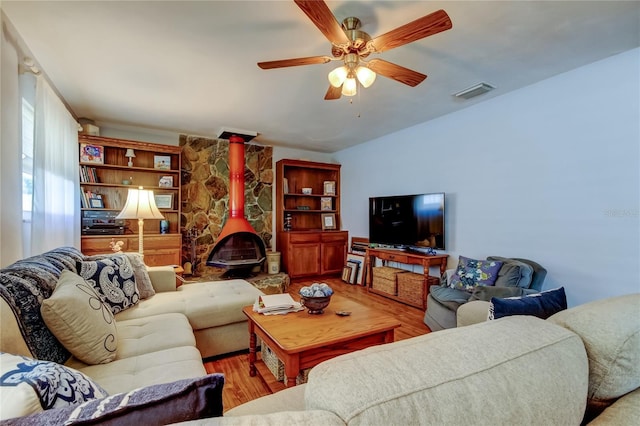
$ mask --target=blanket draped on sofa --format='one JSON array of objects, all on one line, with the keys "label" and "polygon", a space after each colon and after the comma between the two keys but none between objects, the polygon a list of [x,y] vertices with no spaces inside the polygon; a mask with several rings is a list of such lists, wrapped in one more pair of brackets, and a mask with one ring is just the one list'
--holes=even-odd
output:
[{"label": "blanket draped on sofa", "polygon": [[40,312],[40,307],[43,300],[51,296],[62,270],[68,270],[76,272],[76,262],[83,260],[84,256],[78,249],[71,247],[62,247],[47,252],[43,254],[20,260],[0,270],[0,295],[6,302],[12,310],[18,322],[23,337],[34,358],[63,364],[71,355],[49,330],[45,324]]}]

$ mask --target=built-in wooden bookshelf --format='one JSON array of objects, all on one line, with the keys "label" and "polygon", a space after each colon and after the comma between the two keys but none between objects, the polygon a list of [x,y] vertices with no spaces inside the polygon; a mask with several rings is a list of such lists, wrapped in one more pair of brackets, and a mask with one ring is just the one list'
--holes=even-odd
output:
[{"label": "built-in wooden bookshelf", "polygon": [[[124,207],[129,189],[141,187],[153,191],[160,211],[168,222],[168,232],[160,233],[160,220],[144,220],[145,264],[152,266],[157,265],[180,264],[181,256],[180,216],[181,212],[181,147],[95,136],[79,135],[80,152],[79,167],[81,194],[82,231],[81,248],[84,253],[89,255],[110,252],[109,242],[113,239],[124,241],[123,251],[137,251],[138,220],[130,220],[114,223],[113,219]],[[89,225],[104,220],[104,227]],[[126,156],[128,150],[133,150],[134,157],[130,158]],[[128,166],[130,159],[133,164]]]}]

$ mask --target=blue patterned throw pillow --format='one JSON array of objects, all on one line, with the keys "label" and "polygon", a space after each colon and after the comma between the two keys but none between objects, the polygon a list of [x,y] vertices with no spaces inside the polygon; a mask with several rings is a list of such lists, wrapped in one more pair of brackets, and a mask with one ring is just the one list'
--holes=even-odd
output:
[{"label": "blue patterned throw pillow", "polygon": [[50,409],[78,405],[87,401],[107,397],[108,393],[84,374],[78,371],[53,362],[37,360],[7,353],[0,353],[0,363],[1,367],[0,386],[2,390],[2,402],[1,419],[22,416]]},{"label": "blue patterned throw pillow", "polygon": [[116,314],[131,307],[139,303],[140,299],[139,291],[136,285],[134,273],[132,266],[129,260],[126,256],[114,256],[109,258],[89,261],[84,261],[78,262],[77,266],[78,274],[93,286],[98,292],[104,303],[111,308],[112,312]]},{"label": "blue patterned throw pillow", "polygon": [[469,258],[463,256],[459,256],[459,262],[456,271],[451,278],[450,287],[455,289],[471,291],[478,286],[489,286],[493,285],[498,277],[498,274],[504,262],[492,260],[477,260]]}]

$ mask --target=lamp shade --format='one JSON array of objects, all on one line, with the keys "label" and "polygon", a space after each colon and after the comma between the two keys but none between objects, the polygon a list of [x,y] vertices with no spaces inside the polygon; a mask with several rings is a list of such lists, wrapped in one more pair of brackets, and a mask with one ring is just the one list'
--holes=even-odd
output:
[{"label": "lamp shade", "polygon": [[360,66],[356,70],[356,74],[359,81],[365,89],[372,85],[376,78],[376,73],[366,67]]},{"label": "lamp shade", "polygon": [[329,81],[332,86],[337,88],[341,86],[344,82],[348,75],[348,71],[345,66],[341,66],[336,68],[328,74]]},{"label": "lamp shade", "polygon": [[127,199],[124,207],[120,213],[116,217],[116,219],[164,219],[164,217],[158,209],[155,202],[154,194],[152,190],[145,190],[141,187],[138,189],[129,189]]},{"label": "lamp shade", "polygon": [[354,76],[350,74],[350,76],[346,78],[342,87],[342,95],[347,96],[352,96],[356,95],[357,91],[357,82]]},{"label": "lamp shade", "polygon": [[130,148],[126,150],[125,157],[131,158],[136,156],[133,149]]}]

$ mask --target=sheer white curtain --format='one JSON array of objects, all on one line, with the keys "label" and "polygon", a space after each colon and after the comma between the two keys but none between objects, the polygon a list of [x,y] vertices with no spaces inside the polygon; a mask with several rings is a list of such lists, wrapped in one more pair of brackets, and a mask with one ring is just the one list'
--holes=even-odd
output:
[{"label": "sheer white curtain", "polygon": [[18,53],[5,31],[4,21],[2,21],[2,30],[0,70],[0,98],[1,102],[0,153],[0,267],[6,266],[22,257],[22,191],[21,160],[22,148],[20,130],[20,108]]},{"label": "sheer white curtain", "polygon": [[44,79],[39,76],[36,88],[34,159],[33,184],[33,205],[31,239],[31,254],[37,254],[61,246],[71,246],[80,247],[80,221],[78,165],[78,125],[59,98]]}]

